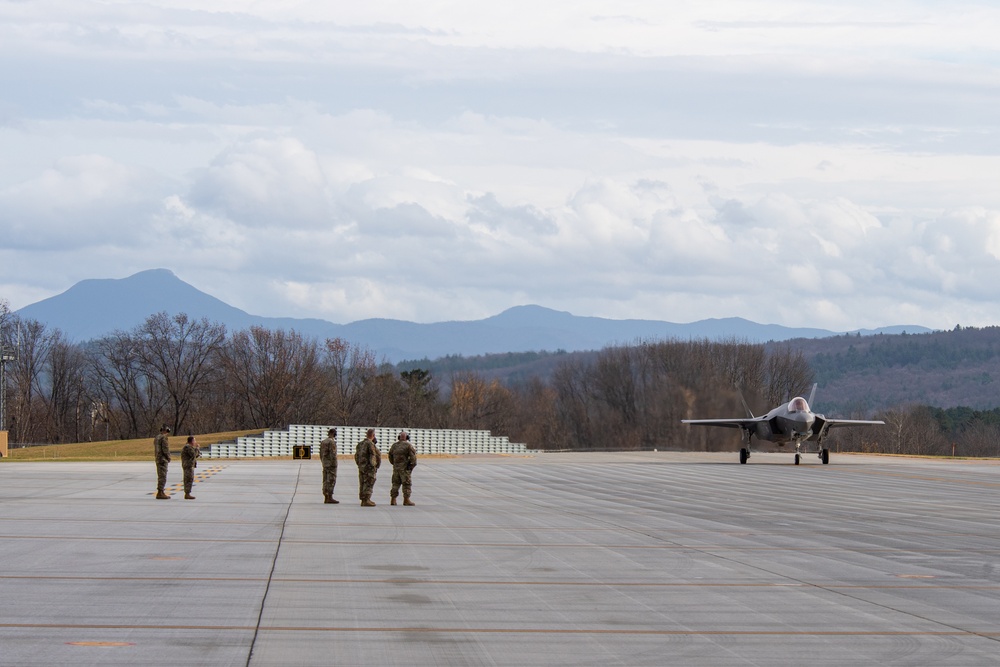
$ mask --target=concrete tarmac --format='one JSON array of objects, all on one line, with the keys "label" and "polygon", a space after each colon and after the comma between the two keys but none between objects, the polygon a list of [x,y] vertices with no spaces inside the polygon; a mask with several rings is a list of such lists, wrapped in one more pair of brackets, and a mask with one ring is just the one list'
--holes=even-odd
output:
[{"label": "concrete tarmac", "polygon": [[748,465],[739,465],[736,454],[645,453],[423,458],[414,472],[414,507],[388,506],[390,469],[379,471],[374,508],[359,507],[354,461],[341,459],[336,505],[323,505],[318,460],[202,461],[191,502],[181,499],[179,462],[170,464],[171,501],[153,500],[154,464],[150,463],[0,463],[0,665],[734,665],[1000,665],[1000,463],[834,455],[826,467],[811,455],[795,467],[790,455],[755,454]]}]

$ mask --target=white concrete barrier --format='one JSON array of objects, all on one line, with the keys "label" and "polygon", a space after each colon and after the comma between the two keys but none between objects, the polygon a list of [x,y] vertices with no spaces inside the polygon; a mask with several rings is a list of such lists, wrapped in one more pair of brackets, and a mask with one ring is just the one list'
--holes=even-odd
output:
[{"label": "white concrete barrier", "polygon": [[[355,446],[365,435],[369,427],[346,426],[310,425],[294,424],[284,431],[265,431],[261,436],[242,436],[234,443],[218,443],[207,448],[202,455],[208,458],[230,458],[291,456],[294,445],[312,445],[314,456],[318,456],[318,445],[325,439],[330,428],[337,428],[339,454],[352,454]],[[403,427],[375,427],[379,449],[385,454],[401,430],[406,430],[418,454],[444,454],[455,455],[480,453],[523,454],[528,451],[523,443],[511,443],[507,436],[494,436],[487,430],[433,429],[410,429]]]}]

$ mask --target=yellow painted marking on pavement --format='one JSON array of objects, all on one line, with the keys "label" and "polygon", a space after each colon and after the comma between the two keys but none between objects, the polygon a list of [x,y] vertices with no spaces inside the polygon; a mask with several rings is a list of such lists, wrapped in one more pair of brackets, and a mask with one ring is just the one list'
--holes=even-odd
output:
[{"label": "yellow painted marking on pavement", "polygon": [[[227,465],[218,465],[203,469],[194,474],[193,481],[197,483],[206,481],[214,475],[228,467]],[[165,487],[165,492],[172,493],[179,493],[183,491],[183,480]],[[155,491],[148,494],[146,495],[155,495]]]}]

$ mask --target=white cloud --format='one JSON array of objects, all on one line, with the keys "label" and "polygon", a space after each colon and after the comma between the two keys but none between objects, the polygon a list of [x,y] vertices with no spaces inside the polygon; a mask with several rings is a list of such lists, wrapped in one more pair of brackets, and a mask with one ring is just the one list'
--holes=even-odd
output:
[{"label": "white cloud", "polygon": [[326,189],[326,178],[317,155],[295,139],[258,139],[226,150],[197,178],[191,190],[191,200],[200,207],[219,212],[246,225],[291,230],[335,225],[334,211]]},{"label": "white cloud", "polygon": [[[636,2],[469,3],[462,5],[381,0],[359,4],[157,0],[145,3],[47,0],[0,5],[0,234],[0,284],[15,307],[89,277],[116,277],[160,265],[241,308],[268,315],[320,316],[339,322],[382,315],[424,321],[483,317],[519,303],[535,303],[588,315],[686,320],[735,315],[793,325],[849,329],[902,322],[939,326],[997,323],[1000,313],[990,289],[1000,277],[1000,119],[1000,69],[993,54],[1000,10],[984,2],[955,5],[712,0],[688,5]],[[807,295],[804,309],[788,298]]]},{"label": "white cloud", "polygon": [[167,186],[164,180],[145,170],[122,164],[101,155],[80,155],[62,158],[49,168],[29,180],[0,190],[0,227],[8,247],[33,250],[73,247],[81,249],[107,243],[112,239],[124,239],[135,235],[142,220],[154,209],[157,194]]}]

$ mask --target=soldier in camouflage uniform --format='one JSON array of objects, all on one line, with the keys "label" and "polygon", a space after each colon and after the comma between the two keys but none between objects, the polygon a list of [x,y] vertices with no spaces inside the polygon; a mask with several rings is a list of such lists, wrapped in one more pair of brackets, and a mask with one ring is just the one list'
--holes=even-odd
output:
[{"label": "soldier in camouflage uniform", "polygon": [[188,436],[186,443],[182,449],[181,454],[182,469],[183,473],[184,499],[196,499],[191,493],[193,484],[194,470],[197,466],[197,460],[201,455],[200,448],[194,436]]},{"label": "soldier in camouflage uniform", "polygon": [[361,506],[370,507],[376,504],[370,500],[376,479],[376,472],[381,463],[381,455],[377,445],[377,440],[374,433],[374,429],[368,429],[365,439],[361,440],[356,447],[355,460],[358,466],[359,476],[359,497],[361,501]]},{"label": "soldier in camouflage uniform", "polygon": [[340,502],[332,497],[337,479],[337,472],[338,466],[337,455],[336,428],[331,428],[328,432],[328,437],[320,442],[320,456],[322,467],[322,490],[325,504],[337,504]]},{"label": "soldier in camouflage uniform", "polygon": [[416,505],[410,500],[412,491],[411,474],[417,463],[415,449],[409,441],[409,435],[404,431],[399,434],[397,442],[392,445],[388,452],[388,458],[393,467],[390,505],[397,505],[396,501],[400,487],[402,487],[404,500],[403,505],[410,506]]},{"label": "soldier in camouflage uniform", "polygon": [[168,464],[171,459],[169,449],[169,437],[170,429],[164,424],[161,428],[159,433],[154,440],[154,455],[157,473],[157,488],[156,499],[170,499],[170,496],[166,494],[164,490],[166,483]]}]

